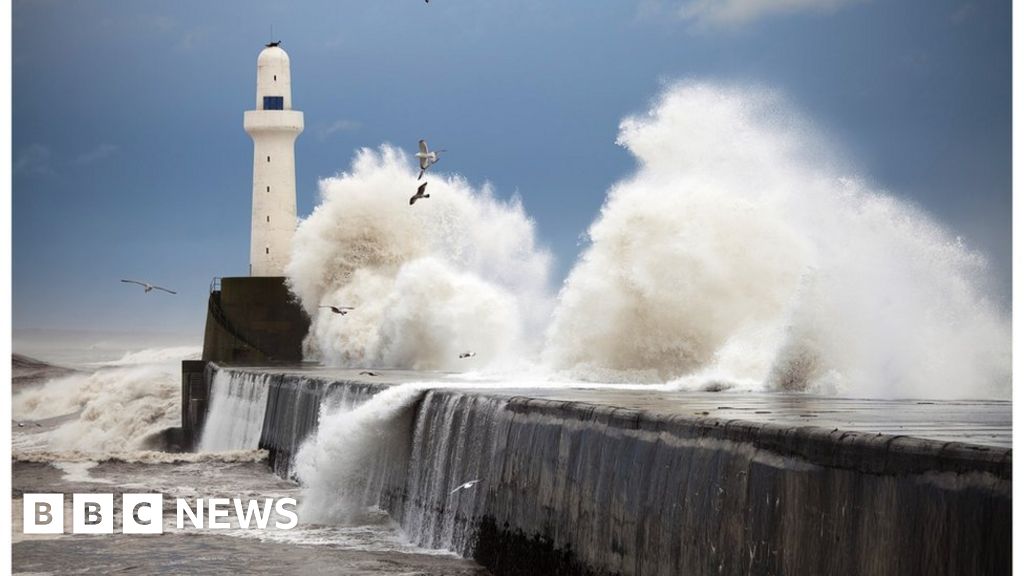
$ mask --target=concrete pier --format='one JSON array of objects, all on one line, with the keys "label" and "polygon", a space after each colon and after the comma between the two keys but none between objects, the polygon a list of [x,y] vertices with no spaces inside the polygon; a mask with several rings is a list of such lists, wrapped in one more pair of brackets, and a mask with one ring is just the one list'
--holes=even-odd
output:
[{"label": "concrete pier", "polygon": [[[1009,402],[953,402],[857,400],[789,394],[744,394],[585,389],[467,389],[446,375],[384,372],[375,377],[314,367],[224,368],[213,365],[210,372],[271,387],[264,401],[259,445],[272,451],[276,471],[288,476],[297,446],[316,429],[320,404],[328,399],[356,407],[387,386],[413,381],[439,381],[439,387],[424,391],[416,403],[393,418],[397,437],[367,467],[367,505],[380,505],[422,546],[448,549],[476,559],[496,574],[743,574],[1008,574],[1011,556],[1011,419]],[[476,477],[483,480],[475,489],[450,494],[451,488]]]}]

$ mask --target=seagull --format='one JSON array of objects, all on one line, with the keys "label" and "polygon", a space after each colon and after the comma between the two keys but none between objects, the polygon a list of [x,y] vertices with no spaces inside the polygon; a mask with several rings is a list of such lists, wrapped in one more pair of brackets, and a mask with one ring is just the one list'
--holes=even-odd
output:
[{"label": "seagull", "polygon": [[425,182],[419,186],[415,195],[410,198],[409,202],[410,206],[414,205],[416,201],[422,198],[428,198],[431,196],[428,194],[424,194],[428,183]]},{"label": "seagull", "polygon": [[375,372],[369,371],[362,371],[358,374],[362,375],[371,376],[375,376],[379,375]]},{"label": "seagull", "polygon": [[476,479],[464,483],[454,489],[450,493],[450,496],[461,490],[472,488],[472,487],[483,480],[480,479]]},{"label": "seagull", "polygon": [[476,356],[476,352],[466,352],[458,354],[460,359],[470,358]]},{"label": "seagull", "polygon": [[155,289],[167,292],[171,294],[178,294],[175,291],[165,288],[148,283],[132,280],[122,279],[121,282],[128,283],[137,284],[144,287],[144,292],[147,293]]},{"label": "seagull", "polygon": [[436,151],[429,151],[426,141],[421,139],[419,142],[419,152],[415,155],[419,160],[420,169],[421,169],[417,180],[421,179],[426,170],[434,164],[438,162],[440,153],[447,151],[443,149]]},{"label": "seagull", "polygon": [[319,308],[329,308],[333,312],[340,315],[344,316],[350,311],[355,309],[354,307],[340,306],[319,306]]}]

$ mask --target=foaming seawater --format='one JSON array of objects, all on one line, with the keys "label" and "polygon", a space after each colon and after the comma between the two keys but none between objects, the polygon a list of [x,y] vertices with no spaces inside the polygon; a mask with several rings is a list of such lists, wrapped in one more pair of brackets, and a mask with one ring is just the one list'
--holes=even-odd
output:
[{"label": "foaming seawater", "polygon": [[94,363],[95,366],[106,367],[129,366],[149,364],[157,364],[176,363],[186,359],[196,359],[201,353],[201,348],[194,346],[177,346],[174,347],[150,348],[134,351],[125,352],[120,359],[109,361],[102,361]]},{"label": "foaming seawater", "polygon": [[147,438],[163,430],[180,425],[180,362],[185,359],[198,357],[198,347],[176,347],[127,353],[121,360],[100,365],[91,372],[80,372],[52,379],[40,385],[22,389],[13,395],[12,414],[16,420],[43,421],[47,423],[41,430],[32,425],[14,436],[14,449],[25,451],[76,451],[101,453],[126,452],[143,448]]},{"label": "foaming seawater", "polygon": [[149,450],[99,452],[74,450],[58,451],[20,451],[16,449],[12,453],[12,461],[41,463],[52,462],[92,462],[96,463],[109,462],[160,464],[216,462],[227,463],[245,463],[265,461],[268,457],[267,450],[228,450],[216,452],[175,453]]},{"label": "foaming seawater", "polygon": [[213,452],[228,449],[254,449],[258,447],[262,431],[269,388],[269,375],[247,375],[236,379],[229,371],[218,371],[211,384],[211,400],[206,424],[203,431],[199,448],[200,452]]},{"label": "foaming seawater", "polygon": [[618,141],[640,162],[636,174],[612,186],[599,218],[589,229],[590,244],[566,280],[547,334],[546,364],[593,380],[673,382],[690,389],[718,381],[734,385],[879,397],[1009,397],[1011,377],[1009,316],[988,297],[986,261],[913,206],[880,192],[844,169],[830,152],[832,146],[774,94],[764,90],[686,83],[670,88],[647,114],[623,120]]},{"label": "foaming seawater", "polygon": [[[378,151],[360,150],[350,171],[320,182],[321,203],[296,231],[291,261],[286,270],[289,284],[313,320],[305,345],[307,357],[337,366],[396,367],[424,370],[446,370],[513,363],[535,355],[540,342],[527,336],[542,330],[551,308],[548,287],[550,256],[535,243],[534,225],[518,201],[504,202],[495,199],[487,186],[476,190],[460,177],[424,176],[431,197],[411,206],[407,203],[418,182],[405,153],[386,145]],[[342,317],[319,306],[355,306],[354,311]],[[457,356],[470,349],[479,355],[466,363]]]},{"label": "foaming seawater", "polygon": [[379,496],[391,477],[403,477],[406,464],[405,457],[410,436],[411,408],[430,384],[415,383],[392,387],[380,392],[358,406],[323,406],[318,428],[312,436],[304,442],[295,458],[295,473],[305,489],[298,513],[304,522],[319,524],[361,524],[372,520]]}]

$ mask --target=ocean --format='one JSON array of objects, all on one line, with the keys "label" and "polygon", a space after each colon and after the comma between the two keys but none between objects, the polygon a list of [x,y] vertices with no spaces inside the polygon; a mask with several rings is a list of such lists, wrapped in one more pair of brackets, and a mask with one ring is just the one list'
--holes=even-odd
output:
[{"label": "ocean", "polygon": [[[445,551],[423,549],[409,543],[385,512],[361,515],[358,523],[323,525],[301,522],[292,530],[276,529],[272,520],[267,529],[240,529],[237,517],[230,515],[231,529],[177,528],[174,501],[181,497],[194,504],[197,498],[301,498],[299,484],[276,476],[269,467],[266,452],[258,449],[175,454],[154,449],[153,439],[161,430],[180,424],[180,360],[198,357],[199,347],[179,344],[136,349],[109,343],[97,346],[95,337],[89,345],[77,344],[70,339],[53,346],[16,344],[12,360],[13,409],[12,434],[12,561],[15,574],[101,573],[148,574],[206,573],[211,574],[328,574],[478,575],[488,573],[476,564]],[[125,535],[116,521],[113,535],[71,534],[71,493],[114,494],[115,516],[120,517],[120,497],[125,493],[160,493],[164,495],[163,535]],[[65,493],[65,533],[56,535],[23,534],[22,524],[23,495],[27,493]]]}]

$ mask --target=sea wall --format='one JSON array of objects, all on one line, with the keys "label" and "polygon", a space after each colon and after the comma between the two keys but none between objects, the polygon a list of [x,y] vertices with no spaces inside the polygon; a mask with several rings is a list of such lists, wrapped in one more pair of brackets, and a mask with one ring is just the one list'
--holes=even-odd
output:
[{"label": "sea wall", "polygon": [[[446,389],[424,390],[416,403],[390,416],[406,442],[391,443],[366,465],[367,481],[363,504],[384,507],[415,543],[471,556],[497,574],[730,574],[893,574],[1007,574],[1010,568],[1011,450],[799,426],[783,426],[697,417],[669,417],[615,407]],[[249,387],[268,386],[259,445],[272,450],[275,469],[286,477],[292,470],[292,459],[303,439],[316,430],[320,404],[345,401],[354,410],[382,387],[277,374],[258,383],[258,377],[233,370],[230,379],[250,379]],[[451,494],[452,487],[479,478],[478,486]],[[221,415],[210,412],[206,427]],[[216,407],[218,386],[211,391]]]}]

